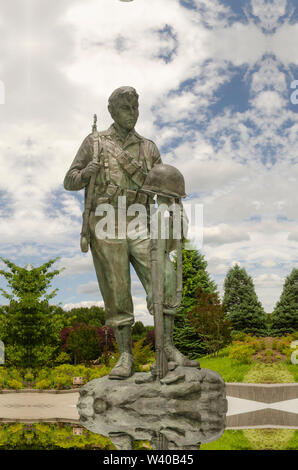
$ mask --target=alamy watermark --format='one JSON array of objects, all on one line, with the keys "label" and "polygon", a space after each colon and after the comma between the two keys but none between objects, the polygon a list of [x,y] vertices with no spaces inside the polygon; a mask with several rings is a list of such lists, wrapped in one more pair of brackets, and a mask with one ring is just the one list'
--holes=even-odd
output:
[{"label": "alamy watermark", "polygon": [[291,88],[296,90],[291,94],[291,95],[290,99],[292,104],[296,105],[297,103],[298,105],[298,80],[295,80],[291,82]]},{"label": "alamy watermark", "polygon": [[111,203],[102,203],[97,205],[95,212],[95,216],[100,218],[95,227],[95,236],[100,240],[107,239],[124,239],[128,238],[132,240],[149,238],[154,239],[179,240],[186,239],[190,241],[185,243],[185,249],[198,249],[202,248],[203,240],[203,204],[198,204],[186,203],[182,205],[175,203],[169,205],[164,203],[157,205],[157,203],[148,205],[138,203],[134,203],[127,206],[126,196],[119,196],[116,209]]}]

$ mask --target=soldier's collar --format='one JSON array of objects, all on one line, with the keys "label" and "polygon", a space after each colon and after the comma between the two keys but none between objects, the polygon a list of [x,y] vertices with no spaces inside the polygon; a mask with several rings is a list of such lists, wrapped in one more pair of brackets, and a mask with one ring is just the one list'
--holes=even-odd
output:
[{"label": "soldier's collar", "polygon": [[112,135],[113,135],[120,140],[125,144],[125,146],[132,143],[137,143],[142,140],[143,140],[142,136],[139,135],[134,129],[128,133],[127,137],[124,140],[123,138],[120,134],[117,128],[117,123],[116,125],[115,123],[111,125],[109,129],[109,134]]}]

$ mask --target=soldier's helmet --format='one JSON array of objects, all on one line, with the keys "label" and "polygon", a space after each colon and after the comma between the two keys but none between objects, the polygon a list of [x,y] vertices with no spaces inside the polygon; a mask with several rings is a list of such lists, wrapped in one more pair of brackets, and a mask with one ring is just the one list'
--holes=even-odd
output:
[{"label": "soldier's helmet", "polygon": [[146,192],[152,193],[164,196],[176,197],[181,198],[186,196],[185,191],[185,183],[184,178],[180,171],[172,165],[164,164],[157,164],[148,173],[143,186],[142,185],[142,190]]}]

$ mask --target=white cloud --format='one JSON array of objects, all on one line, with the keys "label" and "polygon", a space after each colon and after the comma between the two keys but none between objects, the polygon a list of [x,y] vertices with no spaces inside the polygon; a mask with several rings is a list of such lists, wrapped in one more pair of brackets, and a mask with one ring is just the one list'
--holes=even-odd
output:
[{"label": "white cloud", "polygon": [[279,93],[272,91],[265,91],[257,95],[253,103],[253,104],[256,109],[257,110],[261,110],[262,113],[272,116],[272,114],[278,113],[280,109],[286,105],[286,100],[281,97]]},{"label": "white cloud", "polygon": [[286,14],[287,0],[272,0],[269,2],[265,0],[251,0],[252,12],[253,15],[258,18],[262,27],[266,30],[272,31],[275,28],[280,24],[280,17]]},{"label": "white cloud", "polygon": [[95,281],[91,281],[86,284],[82,284],[77,286],[77,293],[79,294],[83,294],[98,295],[99,293],[99,287],[97,282]]},{"label": "white cloud", "polygon": [[247,241],[251,239],[245,228],[242,229],[238,227],[232,227],[226,224],[221,224],[217,226],[205,227],[204,230],[204,243],[211,245],[220,245],[229,243],[233,243],[245,240]]},{"label": "white cloud", "polygon": [[72,257],[66,258],[68,257],[63,257],[59,260],[58,265],[59,268],[65,268],[62,274],[64,276],[81,274],[94,272],[92,257],[90,251],[86,254],[79,254]]},{"label": "white cloud", "polygon": [[276,274],[262,274],[255,278],[255,283],[258,287],[267,288],[278,287],[278,288],[284,283],[284,279]]},{"label": "white cloud", "polygon": [[62,308],[67,311],[68,311],[74,308],[80,308],[82,307],[89,308],[93,306],[104,307],[104,305],[103,301],[81,301],[81,302],[65,304]]}]

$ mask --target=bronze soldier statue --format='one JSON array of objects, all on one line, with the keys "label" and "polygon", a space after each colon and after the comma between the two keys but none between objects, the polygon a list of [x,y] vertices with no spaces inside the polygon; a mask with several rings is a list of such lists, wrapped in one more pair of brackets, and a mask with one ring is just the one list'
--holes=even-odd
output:
[{"label": "bronze soldier statue", "polygon": [[[115,90],[109,98],[108,108],[114,122],[108,130],[99,132],[94,128],[92,133],[86,137],[78,151],[72,164],[64,179],[65,190],[80,190],[85,188],[85,216],[81,243],[82,251],[87,251],[89,243],[100,290],[105,304],[106,324],[113,328],[120,354],[119,360],[109,375],[109,379],[125,379],[134,374],[134,362],[131,341],[131,331],[134,320],[131,290],[130,262],[132,264],[146,292],[147,308],[152,315],[153,313],[150,250],[150,237],[144,238],[132,239],[127,236],[101,239],[96,236],[96,224],[102,218],[94,213],[99,204],[107,203],[113,205],[115,211],[116,231],[118,216],[118,196],[126,196],[127,207],[135,203],[144,204],[149,212],[149,205],[154,203],[153,196],[142,191],[147,175],[154,166],[162,164],[160,154],[154,142],[141,136],[134,130],[139,114],[138,94],[133,87],[122,87]],[[176,272],[169,256],[166,255],[164,265],[165,292],[164,297],[167,307],[164,311],[164,349],[167,360],[183,366],[199,367],[198,362],[187,359],[173,345],[173,328],[176,311]],[[127,216],[127,224],[131,220]]]}]

